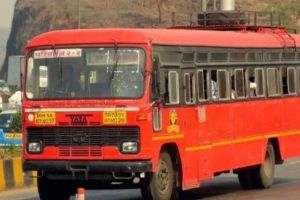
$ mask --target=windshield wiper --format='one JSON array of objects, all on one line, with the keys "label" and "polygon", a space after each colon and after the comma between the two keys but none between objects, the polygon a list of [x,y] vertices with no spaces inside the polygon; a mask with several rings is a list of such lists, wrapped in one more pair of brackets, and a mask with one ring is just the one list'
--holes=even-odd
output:
[{"label": "windshield wiper", "polygon": [[[59,69],[58,67],[59,73],[60,78],[59,76],[60,79],[59,82],[60,87],[62,87],[63,82],[62,84],[63,73],[62,62],[60,57],[56,56],[56,59],[58,59],[58,65]],[[52,48],[54,55],[56,55],[57,51],[56,47],[53,43]],[[47,62],[47,59],[46,60]]]},{"label": "windshield wiper", "polygon": [[112,81],[114,78],[115,72],[118,65],[119,58],[118,55],[118,46],[116,41],[114,39],[114,54],[115,62],[112,69],[111,74],[109,81],[109,86],[111,86]]}]

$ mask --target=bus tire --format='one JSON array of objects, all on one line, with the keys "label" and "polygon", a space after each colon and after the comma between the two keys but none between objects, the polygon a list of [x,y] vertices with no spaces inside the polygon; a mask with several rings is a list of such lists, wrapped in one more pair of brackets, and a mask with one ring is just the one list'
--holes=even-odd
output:
[{"label": "bus tire", "polygon": [[149,175],[145,182],[141,186],[141,191],[143,198],[143,199],[152,200],[174,200],[178,199],[177,189],[176,184],[176,172],[175,172],[173,163],[171,157],[169,153],[165,151],[163,151],[162,153],[161,151],[158,167],[156,172]]},{"label": "bus tire", "polygon": [[49,180],[44,176],[37,178],[37,184],[40,200],[69,200],[71,196],[71,191],[69,185],[62,181]]},{"label": "bus tire", "polygon": [[256,188],[264,189],[269,188],[270,188],[273,182],[275,170],[275,155],[273,145],[270,143],[269,143],[266,150],[265,159],[263,163],[257,166],[252,169],[251,177],[253,186]]},{"label": "bus tire", "polygon": [[246,169],[240,170],[238,173],[238,177],[240,185],[243,189],[251,189],[253,186],[251,178],[251,169],[253,168],[248,168]]}]

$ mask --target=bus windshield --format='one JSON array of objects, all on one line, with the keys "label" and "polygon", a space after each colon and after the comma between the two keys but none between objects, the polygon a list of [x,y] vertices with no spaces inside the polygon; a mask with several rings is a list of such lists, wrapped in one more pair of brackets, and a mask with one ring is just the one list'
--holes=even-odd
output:
[{"label": "bus windshield", "polygon": [[56,99],[101,98],[140,98],[143,96],[144,82],[145,58],[145,54],[142,49],[134,48],[94,48],[78,48],[44,49],[32,51],[29,56],[27,62],[27,66],[26,95],[28,99]]}]

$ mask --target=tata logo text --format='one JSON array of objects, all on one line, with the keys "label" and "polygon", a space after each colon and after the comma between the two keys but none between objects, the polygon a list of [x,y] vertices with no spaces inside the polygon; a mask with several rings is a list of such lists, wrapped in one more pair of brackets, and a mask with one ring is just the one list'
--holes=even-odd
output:
[{"label": "tata logo text", "polygon": [[87,125],[88,123],[87,117],[93,116],[91,115],[67,115],[65,116],[69,117],[72,125]]}]

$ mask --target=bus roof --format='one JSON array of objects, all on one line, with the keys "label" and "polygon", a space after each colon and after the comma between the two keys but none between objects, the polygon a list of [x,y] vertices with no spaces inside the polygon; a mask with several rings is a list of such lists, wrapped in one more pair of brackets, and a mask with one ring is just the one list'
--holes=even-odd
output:
[{"label": "bus roof", "polygon": [[46,46],[93,45],[98,44],[111,44],[115,43],[120,44],[149,44],[150,42],[153,44],[165,45],[196,46],[219,47],[253,48],[283,48],[287,43],[288,39],[290,45],[293,37],[297,46],[300,46],[300,36],[291,34],[292,38],[286,34],[286,35],[274,33],[268,31],[262,32],[232,31],[193,30],[179,29],[139,29],[117,28],[103,28],[101,29],[87,29],[63,30],[44,33],[35,37],[27,44],[27,48]]}]

